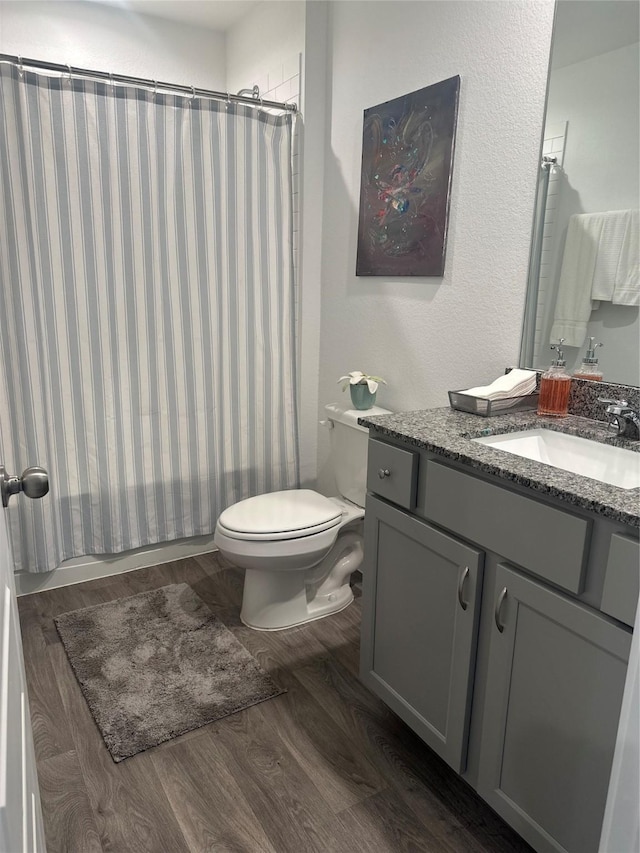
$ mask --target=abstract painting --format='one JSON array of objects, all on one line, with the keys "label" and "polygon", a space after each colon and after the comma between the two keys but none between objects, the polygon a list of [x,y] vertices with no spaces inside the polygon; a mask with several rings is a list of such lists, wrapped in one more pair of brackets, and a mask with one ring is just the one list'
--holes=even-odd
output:
[{"label": "abstract painting", "polygon": [[363,149],[356,274],[362,276],[443,276],[448,215],[460,78],[456,76],[364,111]]}]

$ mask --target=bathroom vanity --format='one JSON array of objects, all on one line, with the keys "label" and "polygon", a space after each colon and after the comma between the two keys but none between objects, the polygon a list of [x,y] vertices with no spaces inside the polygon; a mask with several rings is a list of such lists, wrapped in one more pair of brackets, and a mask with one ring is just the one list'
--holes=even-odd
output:
[{"label": "bathroom vanity", "polygon": [[361,679],[538,851],[581,853],[598,850],[639,590],[639,490],[611,486],[474,442],[475,437],[543,426],[610,442],[605,425],[575,416],[559,421],[538,418],[530,411],[485,420],[446,408],[360,419],[370,429],[365,535]]}]

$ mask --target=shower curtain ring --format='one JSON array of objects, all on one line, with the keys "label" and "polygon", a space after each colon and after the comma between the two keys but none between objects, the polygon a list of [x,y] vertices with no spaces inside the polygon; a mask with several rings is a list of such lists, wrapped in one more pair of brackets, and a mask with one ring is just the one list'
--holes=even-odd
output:
[{"label": "shower curtain ring", "polygon": [[22,78],[24,73],[24,69],[22,61],[22,58],[19,54],[18,59],[18,66],[17,64],[18,71],[20,78]]},{"label": "shower curtain ring", "polygon": [[193,104],[193,102],[196,96],[195,89],[192,85],[191,88],[192,93],[190,99],[190,106],[194,105]]},{"label": "shower curtain ring", "polygon": [[72,68],[71,66],[68,62],[67,65],[68,73],[67,78],[70,85],[71,85],[72,79]]},{"label": "shower curtain ring", "polygon": [[154,100],[157,97],[158,87],[157,81],[155,80],[152,82],[154,83],[153,96]]},{"label": "shower curtain ring", "polygon": [[231,97],[229,92],[227,92],[227,94],[225,104],[225,108],[228,109],[231,104]]},{"label": "shower curtain ring", "polygon": [[112,89],[114,88],[113,73],[114,72],[109,72],[109,82]]}]

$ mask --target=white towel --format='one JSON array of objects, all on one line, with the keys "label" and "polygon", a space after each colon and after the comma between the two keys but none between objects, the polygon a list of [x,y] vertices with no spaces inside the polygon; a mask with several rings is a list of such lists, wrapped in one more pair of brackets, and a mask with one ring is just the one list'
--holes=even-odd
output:
[{"label": "white towel", "polygon": [[640,211],[627,211],[627,223],[616,274],[612,297],[612,303],[630,306],[640,306]]},{"label": "white towel", "polygon": [[575,214],[570,217],[568,227],[559,283],[553,324],[550,335],[551,342],[564,337],[566,346],[580,347],[586,338],[587,325],[593,308],[591,290],[596,265],[597,253],[604,221],[604,214]]},{"label": "white towel", "polygon": [[534,392],[536,388],[536,371],[513,369],[507,374],[501,376],[488,385],[474,387],[462,392],[467,395],[494,400],[525,396]]},{"label": "white towel", "polygon": [[637,209],[588,214],[577,214],[570,217],[560,277],[553,325],[549,336],[552,342],[564,337],[566,346],[580,347],[584,342],[591,311],[598,307],[599,301],[611,301],[615,304],[640,306],[640,215]]},{"label": "white towel", "polygon": [[600,222],[600,234],[596,250],[596,260],[591,288],[591,299],[596,300],[611,301],[613,296],[615,284],[620,279],[625,282],[627,273],[626,264],[622,257],[628,251],[634,211],[623,210],[596,214],[586,214],[581,216],[581,220],[588,228],[588,222],[592,220]]}]

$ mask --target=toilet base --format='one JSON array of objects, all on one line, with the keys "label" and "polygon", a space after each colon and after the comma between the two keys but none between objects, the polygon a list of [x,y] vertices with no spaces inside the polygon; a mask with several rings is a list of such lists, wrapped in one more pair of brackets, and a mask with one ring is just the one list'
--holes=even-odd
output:
[{"label": "toilet base", "polygon": [[[244,625],[254,630],[263,631],[276,631],[283,630],[318,620],[346,609],[355,600],[351,588],[347,585],[332,595],[333,601],[320,602],[315,601],[306,607],[306,616],[298,610],[297,615],[283,616],[281,602],[278,607],[271,610],[265,609],[258,613],[253,612],[247,613],[243,602],[240,618]],[[288,619],[296,619],[289,623]],[[282,624],[283,620],[288,624]]]},{"label": "toilet base", "polygon": [[257,630],[281,630],[310,622],[340,611],[353,602],[353,594],[349,582],[351,574],[360,567],[363,557],[362,533],[355,529],[342,530],[333,546],[319,563],[311,569],[296,571],[268,571],[250,568],[246,569],[240,618],[244,624]]}]

